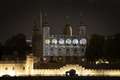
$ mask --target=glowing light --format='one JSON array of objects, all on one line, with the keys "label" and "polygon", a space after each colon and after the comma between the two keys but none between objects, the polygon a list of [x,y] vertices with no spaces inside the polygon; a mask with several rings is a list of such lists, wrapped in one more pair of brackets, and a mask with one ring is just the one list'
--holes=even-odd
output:
[{"label": "glowing light", "polygon": [[60,39],[59,42],[59,44],[64,44],[64,39]]},{"label": "glowing light", "polygon": [[52,43],[54,44],[57,44],[57,39],[52,39]]},{"label": "glowing light", "polygon": [[83,63],[85,60],[85,58],[82,58]]},{"label": "glowing light", "polygon": [[73,44],[78,44],[78,39],[73,39]]},{"label": "glowing light", "polygon": [[11,75],[12,77],[16,75],[15,72],[16,71],[10,71],[9,73],[10,77]]},{"label": "glowing light", "polygon": [[48,39],[46,39],[45,42],[46,44],[50,44],[50,40]]},{"label": "glowing light", "polygon": [[70,39],[66,39],[66,44],[71,44],[71,40]]},{"label": "glowing light", "polygon": [[80,44],[84,45],[87,44],[87,40],[83,38],[83,39],[80,40]]},{"label": "glowing light", "polygon": [[109,61],[108,61],[104,59],[100,59],[95,62],[97,64],[109,64]]},{"label": "glowing light", "polygon": [[46,61],[47,60],[44,56],[43,60]]}]

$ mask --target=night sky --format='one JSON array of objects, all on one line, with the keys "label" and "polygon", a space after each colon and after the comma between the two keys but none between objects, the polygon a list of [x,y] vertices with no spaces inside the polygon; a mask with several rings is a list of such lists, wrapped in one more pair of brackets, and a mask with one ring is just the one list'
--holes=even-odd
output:
[{"label": "night sky", "polygon": [[[39,16],[40,10],[41,9],[45,9],[43,10],[47,12],[48,20],[48,22],[50,26],[52,29],[52,33],[61,33],[62,29],[63,30],[65,23],[65,16],[69,16],[70,17],[69,19],[74,30],[80,25],[80,19],[86,26],[87,24],[88,34],[90,34],[95,33],[107,35],[111,35],[120,32],[120,1],[118,0],[1,0],[0,3],[0,39],[2,43],[10,37],[18,33],[24,33],[27,37],[27,39],[30,39],[32,34],[33,21],[35,16]],[[82,15],[82,17],[79,16]]]}]

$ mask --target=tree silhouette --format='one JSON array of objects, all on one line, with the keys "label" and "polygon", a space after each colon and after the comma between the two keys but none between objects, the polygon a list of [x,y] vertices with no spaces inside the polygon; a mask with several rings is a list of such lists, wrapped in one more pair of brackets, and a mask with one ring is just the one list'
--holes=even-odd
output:
[{"label": "tree silhouette", "polygon": [[95,34],[93,34],[90,39],[89,41],[89,45],[88,43],[86,54],[87,58],[90,58],[91,59],[103,57],[103,50],[104,40],[104,36],[99,35]]},{"label": "tree silhouette", "polygon": [[24,57],[26,55],[27,49],[28,48],[27,45],[26,40],[26,36],[24,34],[20,33],[8,39],[5,43],[5,51],[6,55],[10,55],[8,54],[15,55],[20,57]]}]

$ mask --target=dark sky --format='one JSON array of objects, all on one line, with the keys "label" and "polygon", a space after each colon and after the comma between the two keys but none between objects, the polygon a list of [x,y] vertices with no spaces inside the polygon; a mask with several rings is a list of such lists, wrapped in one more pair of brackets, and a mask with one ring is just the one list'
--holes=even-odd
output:
[{"label": "dark sky", "polygon": [[[96,33],[101,34],[109,35],[114,34],[120,32],[120,1],[118,0],[1,0],[0,3],[0,40],[3,42],[10,37],[18,33],[24,33],[27,37],[28,39],[31,38],[33,23],[34,18],[35,16],[39,16],[40,10],[40,8],[45,10],[47,12],[49,25],[52,27],[52,32],[60,33],[64,27],[65,23],[65,16],[69,16],[71,24],[74,29],[75,30],[80,24],[80,19],[86,25],[87,25],[88,30],[88,34]],[[83,16],[81,17],[80,18],[80,13]]]}]

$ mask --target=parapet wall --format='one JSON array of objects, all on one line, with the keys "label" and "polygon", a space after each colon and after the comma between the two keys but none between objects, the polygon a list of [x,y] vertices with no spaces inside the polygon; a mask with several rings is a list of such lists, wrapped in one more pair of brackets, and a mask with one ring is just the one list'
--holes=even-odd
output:
[{"label": "parapet wall", "polygon": [[79,75],[77,76],[120,76],[120,70],[107,70],[103,69],[105,70],[101,69],[97,70],[98,69],[86,69],[83,67],[79,65],[75,65],[69,64],[62,67],[58,69],[32,69],[34,68],[30,67],[30,64],[28,67],[27,63],[23,63],[21,64],[0,64],[0,76],[8,75],[11,76],[65,76],[66,72],[71,70],[72,69],[73,69],[77,72],[75,73]]},{"label": "parapet wall", "polygon": [[31,75],[34,76],[38,75],[43,76],[65,76],[66,71],[70,71],[72,69],[76,70],[76,74],[78,74],[78,76],[120,76],[120,70],[104,70],[90,69],[85,69],[84,67],[77,65],[67,65],[65,66],[64,66],[59,69],[33,69],[33,73],[32,71]]}]

